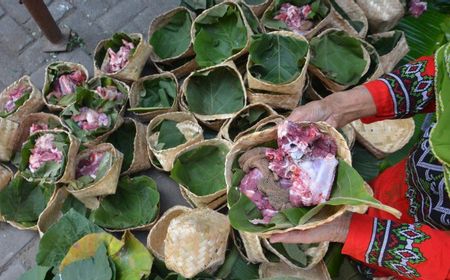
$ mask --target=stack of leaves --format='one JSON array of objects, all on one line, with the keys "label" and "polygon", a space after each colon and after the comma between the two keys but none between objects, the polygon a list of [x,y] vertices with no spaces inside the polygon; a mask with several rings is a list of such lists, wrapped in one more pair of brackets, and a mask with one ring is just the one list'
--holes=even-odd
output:
[{"label": "stack of leaves", "polygon": [[216,65],[222,62],[236,58],[241,55],[248,44],[251,32],[241,9],[237,4],[226,2],[215,6],[202,13],[194,22],[193,31],[195,36],[194,41],[194,49],[197,63],[201,68]]},{"label": "stack of leaves", "polygon": [[119,181],[116,193],[102,198],[99,207],[91,212],[90,220],[101,227],[113,230],[140,229],[148,229],[156,219],[159,213],[159,205],[160,195],[157,189],[156,183],[150,178],[146,176],[133,177],[135,178],[122,177]]},{"label": "stack of leaves", "polygon": [[167,112],[170,110],[175,110],[177,106],[177,101],[176,103],[178,89],[178,85],[175,75],[168,73],[162,73],[164,74],[154,75],[144,77],[133,83],[131,90],[130,103],[130,111],[134,113],[141,119],[147,121],[154,117],[155,115]]},{"label": "stack of leaves", "polygon": [[86,145],[91,145],[95,144],[104,138],[113,131],[121,124],[122,120],[117,109],[116,101],[102,98],[97,92],[83,88],[78,88],[76,94],[76,101],[61,113],[61,118],[64,124],[80,141]]}]

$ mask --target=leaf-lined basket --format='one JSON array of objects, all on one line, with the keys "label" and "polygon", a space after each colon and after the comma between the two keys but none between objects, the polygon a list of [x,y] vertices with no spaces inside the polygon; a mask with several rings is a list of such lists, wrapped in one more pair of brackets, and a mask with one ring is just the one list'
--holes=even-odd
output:
[{"label": "leaf-lined basket", "polygon": [[375,48],[380,56],[380,61],[384,71],[384,73],[390,73],[394,68],[403,58],[409,51],[409,47],[404,33],[403,31],[394,30],[392,31],[386,32],[369,35],[367,38],[368,42],[372,44]]}]

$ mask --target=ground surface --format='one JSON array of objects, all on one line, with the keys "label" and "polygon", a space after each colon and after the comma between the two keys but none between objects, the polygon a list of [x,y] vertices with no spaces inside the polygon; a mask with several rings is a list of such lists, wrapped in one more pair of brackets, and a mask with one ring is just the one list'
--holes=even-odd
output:
[{"label": "ground surface", "polygon": [[[154,17],[178,5],[179,0],[46,0],[48,7],[60,26],[68,25],[84,41],[83,45],[68,53],[54,54],[43,53],[42,49],[45,39],[23,5],[19,5],[19,0],[0,0],[0,91],[7,86],[25,74],[30,76],[34,84],[41,88],[44,81],[44,69],[50,62],[60,60],[76,62],[85,65],[91,75],[93,74],[93,66],[91,54],[99,40],[106,38],[118,31],[143,33],[146,39],[149,24]],[[34,259],[38,246],[39,235],[34,232],[17,230],[5,223],[0,223],[0,280],[15,280],[25,271],[34,265]],[[182,201],[174,183],[163,174],[153,170],[148,174],[155,179],[162,194],[161,206],[163,210],[173,204]],[[145,239],[145,233],[138,234],[141,240]]]}]

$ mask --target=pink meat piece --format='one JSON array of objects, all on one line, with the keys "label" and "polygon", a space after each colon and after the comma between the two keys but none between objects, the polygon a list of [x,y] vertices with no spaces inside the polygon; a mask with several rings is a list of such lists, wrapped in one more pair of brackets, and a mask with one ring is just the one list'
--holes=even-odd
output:
[{"label": "pink meat piece", "polygon": [[46,97],[49,98],[52,96],[56,97],[58,99],[62,98],[64,96],[75,93],[77,86],[81,86],[86,80],[86,76],[82,71],[78,70],[75,71],[68,74],[66,74],[60,75],[57,79],[55,83],[53,91]]},{"label": "pink meat piece", "polygon": [[83,176],[89,176],[93,178],[94,179],[96,178],[96,174],[103,158],[104,156],[104,152],[92,152],[88,157],[81,160],[79,162],[77,166],[76,173],[76,177],[77,179]]},{"label": "pink meat piece", "polygon": [[128,62],[129,57],[131,52],[131,50],[135,48],[134,44],[131,42],[127,42],[126,40],[122,40],[123,45],[122,45],[117,53],[115,52],[110,48],[107,49],[107,53],[109,57],[109,61],[107,67],[107,72],[112,73],[116,72],[124,68]]},{"label": "pink meat piece", "polygon": [[24,94],[31,90],[32,89],[28,86],[23,84],[19,84],[18,86],[10,90],[7,94],[7,101],[4,106],[4,110],[9,113],[13,112],[16,108],[16,101],[20,99]]},{"label": "pink meat piece", "polygon": [[58,150],[54,144],[54,134],[45,134],[36,139],[34,147],[31,151],[31,154],[29,158],[29,168],[32,173],[36,172],[42,165],[49,161],[54,161],[58,163],[62,162],[63,155],[61,151]]},{"label": "pink meat piece", "polygon": [[95,130],[101,127],[108,127],[109,125],[109,119],[107,115],[101,112],[97,112],[97,111],[87,107],[82,107],[79,114],[72,116],[72,120],[74,120],[82,130]]},{"label": "pink meat piece", "polygon": [[264,219],[256,219],[251,222],[256,224],[260,223],[265,224],[269,223],[272,217],[278,213],[270,203],[269,200],[257,187],[259,183],[263,178],[263,174],[261,173],[259,169],[255,168],[248,172],[241,181],[240,186],[240,191],[248,197],[253,202],[254,202],[257,207],[262,213]]},{"label": "pink meat piece", "polygon": [[310,5],[305,5],[300,7],[293,5],[289,3],[283,3],[278,13],[273,19],[279,20],[285,23],[289,29],[297,33],[302,34],[311,29],[314,23],[307,19],[312,10]]},{"label": "pink meat piece", "polygon": [[33,123],[30,128],[30,134],[31,134],[37,131],[44,130],[48,130],[48,125],[45,123]]},{"label": "pink meat piece", "polygon": [[427,9],[427,1],[413,0],[409,2],[409,13],[416,18],[423,14]]},{"label": "pink meat piece", "polygon": [[117,101],[115,100],[119,101],[123,100],[123,94],[117,90],[118,89],[114,86],[100,87],[101,86],[97,87],[95,91],[104,99],[106,100]]}]

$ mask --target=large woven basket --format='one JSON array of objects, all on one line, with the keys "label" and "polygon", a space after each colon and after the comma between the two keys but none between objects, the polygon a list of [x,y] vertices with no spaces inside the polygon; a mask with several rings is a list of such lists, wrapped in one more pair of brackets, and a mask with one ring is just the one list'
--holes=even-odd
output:
[{"label": "large woven basket", "polygon": [[[361,38],[365,38],[367,34],[368,30],[368,21],[362,9],[356,4],[354,0],[334,0],[338,8],[335,7],[336,15],[335,19],[331,25],[336,28],[344,30],[350,34]],[[349,20],[358,22],[362,23],[362,27],[359,31],[355,29],[355,27],[350,24]],[[348,18],[348,19],[337,10],[339,7],[342,11]]]},{"label": "large woven basket", "polygon": [[393,37],[396,32],[400,32],[401,36],[399,40],[394,47],[390,52],[386,54],[380,55],[380,61],[385,74],[391,72],[404,56],[409,52],[409,47],[405,35],[403,31],[399,31],[395,30],[397,31],[392,31],[374,34],[368,36],[368,39],[375,41],[380,40],[378,39]]},{"label": "large woven basket", "polygon": [[[157,169],[168,171],[172,170],[173,164],[178,154],[191,145],[199,142],[203,140],[203,130],[193,115],[187,112],[169,112],[171,113],[162,114],[154,118],[149,124],[147,128],[146,137],[149,153],[150,160]],[[159,137],[159,132],[154,132],[154,129],[164,120],[171,120],[177,122],[177,127],[186,139],[185,143],[173,148],[165,149],[157,149],[156,145]]]},{"label": "large woven basket", "polygon": [[413,135],[415,130],[415,121],[410,117],[409,119],[387,120],[376,122],[369,124],[365,124],[358,120],[351,123],[356,132],[356,139],[374,155],[380,159],[399,150],[407,144]]},{"label": "large woven basket", "polygon": [[66,187],[67,191],[82,202],[84,203],[87,208],[94,209],[98,208],[99,204],[98,196],[113,194],[116,192],[117,184],[120,174],[123,158],[123,154],[114,148],[113,144],[103,143],[83,151],[78,154],[76,160],[76,167],[82,159],[89,157],[92,152],[110,152],[112,157],[111,161],[112,165],[102,178],[88,185],[81,189],[76,189],[69,183]]},{"label": "large woven basket", "polygon": [[177,111],[178,107],[177,103],[179,87],[177,79],[175,75],[169,72],[163,72],[163,73],[152,75],[146,76],[139,79],[132,84],[130,94],[130,108],[134,108],[139,107],[140,99],[140,94],[143,89],[144,91],[143,85],[145,81],[149,81],[166,78],[173,80],[175,82],[177,94],[171,107],[167,108],[154,108],[148,112],[133,112],[133,114],[137,116],[140,120],[144,122],[148,122],[156,116],[164,113],[173,111]]},{"label": "large woven basket", "polygon": [[389,30],[393,28],[404,15],[404,7],[400,0],[356,0],[356,2],[361,8],[364,12],[368,20],[371,33],[377,33]]},{"label": "large woven basket", "polygon": [[[184,81],[181,87],[180,101],[180,107],[182,111],[190,111],[189,106],[187,100],[187,93],[189,82],[194,79],[196,74],[206,74],[221,68],[227,69],[231,73],[239,79],[244,96],[244,103],[242,109],[247,103],[247,94],[244,83],[241,76],[233,62],[229,62],[207,68],[191,73]],[[204,115],[196,113],[193,113],[195,116],[201,123],[214,130],[219,131],[220,128],[226,120],[232,118],[238,110],[235,112],[222,114],[208,115]]]},{"label": "large woven basket", "polygon": [[312,268],[308,270],[295,269],[286,264],[282,262],[278,263],[264,263],[260,265],[259,270],[259,275],[261,279],[283,279],[289,277],[293,277],[297,279],[308,280],[331,280],[331,277],[324,262],[322,261]]},{"label": "large woven basket", "polygon": [[[275,84],[265,81],[258,79],[252,75],[250,69],[253,64],[252,61],[252,57],[250,54],[247,63],[247,75],[248,85],[250,89],[260,91],[267,91],[276,94],[276,93],[296,95],[300,92],[302,92],[305,84],[306,76],[310,58],[310,53],[309,48],[306,54],[304,63],[300,72],[296,78],[291,82],[280,84]],[[267,34],[278,35],[284,37],[291,37],[295,39],[307,42],[306,38],[293,32],[285,31],[275,31]]]},{"label": "large woven basket", "polygon": [[37,229],[39,233],[40,237],[56,222],[63,216],[62,208],[63,210],[64,203],[70,194],[69,194],[65,188],[58,188],[55,193],[48,202],[47,206],[44,210],[40,215],[37,224]]},{"label": "large woven basket", "polygon": [[204,270],[213,271],[219,267],[224,261],[230,227],[227,216],[206,208],[190,210],[189,208],[177,206],[168,210],[155,225],[150,232],[147,241],[148,246],[151,250],[159,259],[163,260],[168,268],[180,274],[184,277],[189,278],[193,277]]},{"label": "large woven basket", "polygon": [[4,118],[0,118],[0,132],[1,130],[0,139],[0,161],[9,161],[13,153],[16,144],[17,138],[20,133],[19,123],[14,121],[9,120]]},{"label": "large woven basket", "polygon": [[[151,52],[151,48],[149,44],[145,41],[142,34],[138,33],[127,34],[133,39],[138,39],[140,40],[139,44],[135,47],[133,54],[129,58],[128,63],[120,70],[113,73],[108,73],[102,69],[102,64],[97,64],[95,59],[100,51],[104,49],[105,44],[107,43],[108,39],[100,41],[96,47],[94,53],[94,66],[95,76],[103,75],[112,77],[127,82],[131,82],[135,81],[139,78],[142,71],[149,57]],[[102,60],[103,63],[104,56]]]},{"label": "large woven basket", "polygon": [[44,104],[41,91],[32,83],[29,76],[23,76],[5,89],[0,93],[0,108],[4,107],[3,105],[7,102],[7,98],[6,93],[15,88],[21,84],[28,84],[31,88],[31,92],[28,99],[20,106],[19,106],[15,112],[6,117],[8,119],[14,121],[20,122],[26,119],[28,114],[40,111],[43,108]]},{"label": "large woven basket", "polygon": [[84,74],[86,78],[86,83],[89,76],[88,70],[82,65],[77,63],[69,62],[58,61],[50,64],[46,67],[46,70],[44,84],[42,91],[42,95],[43,101],[47,107],[51,112],[59,112],[61,111],[66,107],[55,104],[51,104],[47,99],[47,95],[50,93],[51,87],[54,81],[50,80],[49,71],[49,67],[61,65],[65,65],[71,67],[74,71],[78,70],[84,73]]},{"label": "large woven basket", "polygon": [[[240,155],[250,149],[277,139],[277,127],[254,133],[242,138],[234,144],[227,156],[225,166],[225,177],[228,191],[233,187],[232,180],[233,174],[232,169],[233,165]],[[261,235],[265,236],[276,233],[282,233],[297,230],[304,230],[314,228],[329,222],[343,215],[347,211],[360,212],[364,212],[367,210],[367,206],[360,206],[354,207],[347,205],[339,205],[341,206],[325,207],[316,215],[304,224],[298,225],[287,229],[266,231]],[[342,135],[335,129],[323,122],[315,123],[322,132],[331,136],[335,139],[337,146],[337,156],[351,165],[351,154],[346,141]],[[311,124],[308,122],[303,122],[299,124]]]}]

